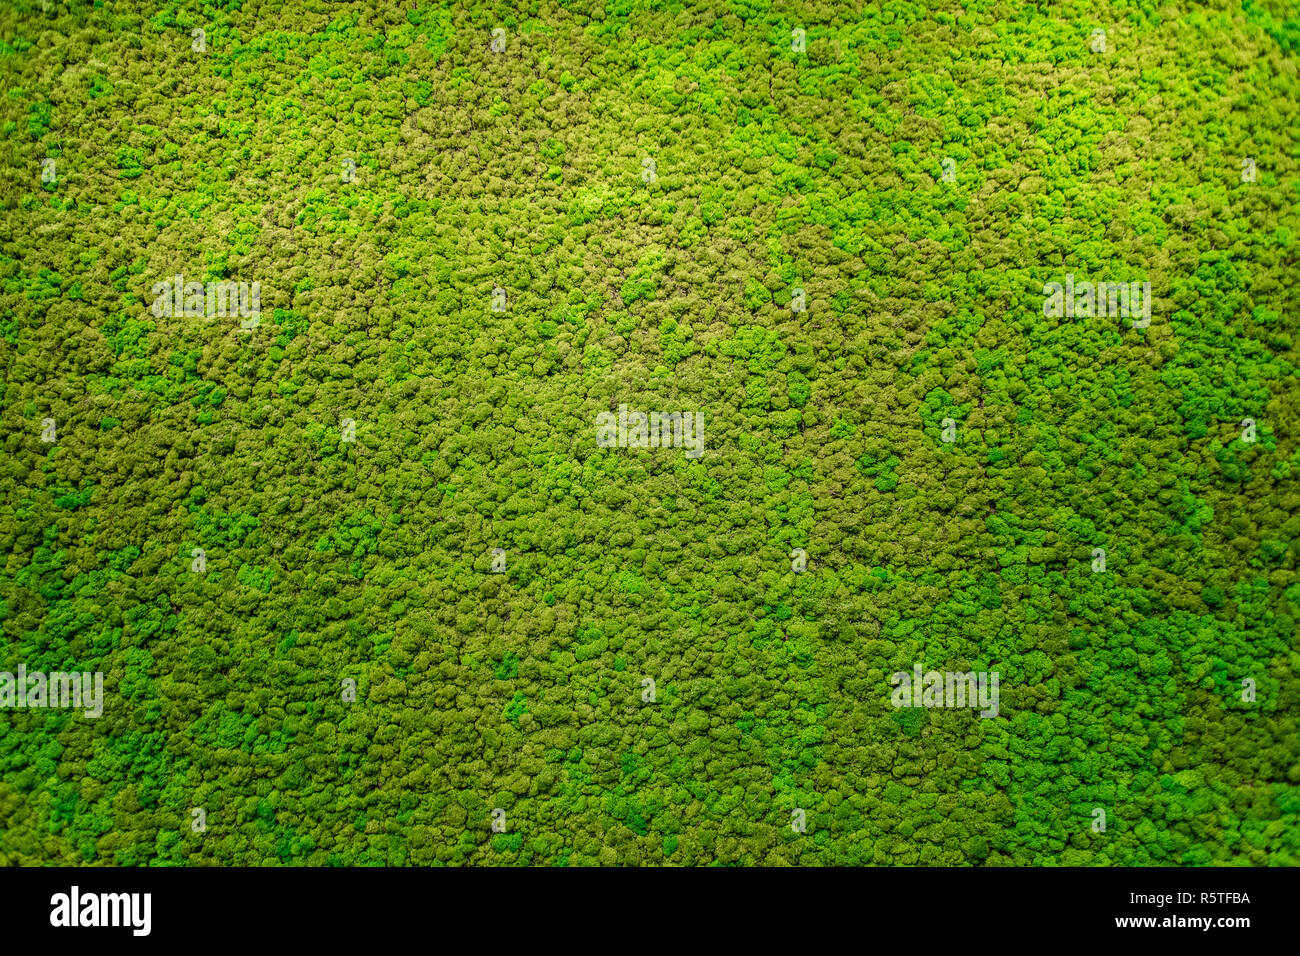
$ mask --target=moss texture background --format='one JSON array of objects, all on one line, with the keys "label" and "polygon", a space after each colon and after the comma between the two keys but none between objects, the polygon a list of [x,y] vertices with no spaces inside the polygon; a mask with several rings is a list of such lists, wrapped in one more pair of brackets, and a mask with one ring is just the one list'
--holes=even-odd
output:
[{"label": "moss texture background", "polygon": [[[0,365],[0,669],[103,671],[105,714],[0,710],[0,862],[15,864],[873,864],[1294,865],[1300,852],[1300,744],[1295,619],[1300,602],[1300,402],[1296,366],[1300,13],[1289,3],[1009,3],[639,2],[499,3],[18,3],[0,11]],[[914,666],[1001,674],[1001,714],[891,708],[889,674]],[[596,447],[595,416],[616,406],[705,412],[705,453]],[[174,275],[260,282],[262,322],[153,315],[151,286]],[[1043,287],[1066,278],[1150,282],[1153,321],[1043,315]]]}]

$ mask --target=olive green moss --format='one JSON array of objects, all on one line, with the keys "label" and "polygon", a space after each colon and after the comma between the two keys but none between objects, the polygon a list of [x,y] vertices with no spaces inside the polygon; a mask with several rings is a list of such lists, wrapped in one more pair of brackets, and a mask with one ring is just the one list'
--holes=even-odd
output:
[{"label": "olive green moss", "polygon": [[[1273,864],[1300,863],[1300,744],[1295,620],[1300,602],[1300,384],[1297,380],[1300,20],[1287,2],[781,2],[153,3],[8,1],[0,13],[0,365],[0,669],[103,671],[106,701],[99,720],[65,710],[0,710],[0,864]],[[1000,673],[1000,713],[892,708],[889,675],[923,668]],[[596,446],[596,415],[618,408],[705,413],[705,454]],[[1112,316],[1045,316],[1044,286],[1074,279],[1151,283],[1150,327]],[[190,282],[260,282],[261,319],[155,315],[153,285],[179,273]]]}]

